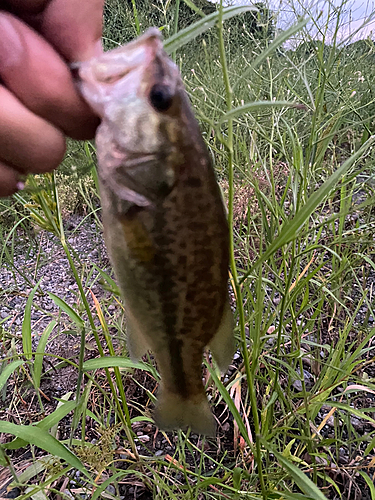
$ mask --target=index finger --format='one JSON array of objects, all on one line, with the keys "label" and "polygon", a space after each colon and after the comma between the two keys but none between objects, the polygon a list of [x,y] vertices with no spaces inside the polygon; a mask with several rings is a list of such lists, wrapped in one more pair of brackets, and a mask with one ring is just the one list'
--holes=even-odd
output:
[{"label": "index finger", "polygon": [[85,60],[101,53],[101,42],[104,0],[7,0],[7,4],[11,10],[41,33],[67,61],[72,62]]}]

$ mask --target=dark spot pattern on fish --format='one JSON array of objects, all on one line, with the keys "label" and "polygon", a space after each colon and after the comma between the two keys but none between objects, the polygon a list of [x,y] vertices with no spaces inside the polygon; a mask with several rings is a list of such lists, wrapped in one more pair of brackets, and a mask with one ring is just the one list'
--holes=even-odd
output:
[{"label": "dark spot pattern on fish", "polygon": [[140,220],[135,215],[132,217],[123,216],[120,221],[123,232],[126,239],[129,251],[132,257],[139,262],[148,263],[152,261],[155,251],[153,244],[146,229]]},{"label": "dark spot pattern on fish", "polygon": [[174,232],[169,230],[164,212],[160,212],[156,218],[155,229],[155,242],[159,250],[155,260],[155,273],[158,277],[158,283],[159,295],[162,299],[161,304],[162,319],[169,349],[169,355],[174,384],[174,390],[184,398],[188,397],[188,390],[181,351],[183,344],[181,340],[177,338],[177,308],[176,289],[177,285],[173,268],[171,264],[170,257],[174,256],[175,252],[170,250],[174,248]]},{"label": "dark spot pattern on fish", "polygon": [[178,265],[183,267],[187,265],[187,256],[185,255],[180,255],[178,258]]},{"label": "dark spot pattern on fish", "polygon": [[144,207],[139,206],[135,204],[131,204],[125,214],[125,217],[132,218],[133,218],[138,215],[138,214],[144,210]]},{"label": "dark spot pattern on fish", "polygon": [[185,180],[185,184],[190,187],[197,188],[201,187],[202,183],[201,179],[200,179],[197,177],[193,177]]},{"label": "dark spot pattern on fish", "polygon": [[182,350],[183,344],[182,340],[175,338],[170,338],[169,341],[169,350],[171,359],[171,363],[172,371],[175,375],[174,382],[175,386],[174,390],[181,395],[182,398],[187,398],[189,394],[188,391],[186,376],[185,375],[183,365]]}]

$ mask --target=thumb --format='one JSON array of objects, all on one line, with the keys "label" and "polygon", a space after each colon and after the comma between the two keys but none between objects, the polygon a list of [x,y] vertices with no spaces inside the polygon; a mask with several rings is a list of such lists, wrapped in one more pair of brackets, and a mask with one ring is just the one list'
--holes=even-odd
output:
[{"label": "thumb", "polygon": [[22,4],[30,4],[30,0],[18,0],[16,13],[23,19],[36,29],[56,50],[61,55],[69,62],[82,61],[98,55],[102,52],[101,40],[103,19],[104,0],[39,0],[40,7],[39,11],[31,11],[28,5],[21,9]]}]

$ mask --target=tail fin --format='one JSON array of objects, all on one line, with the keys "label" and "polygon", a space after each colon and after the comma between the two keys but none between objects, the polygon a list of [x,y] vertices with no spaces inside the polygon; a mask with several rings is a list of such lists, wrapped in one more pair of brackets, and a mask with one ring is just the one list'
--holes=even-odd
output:
[{"label": "tail fin", "polygon": [[184,429],[189,426],[193,432],[206,435],[215,436],[216,432],[216,425],[204,392],[187,399],[182,398],[180,395],[161,389],[159,392],[158,401],[154,416],[156,425],[163,430]]}]

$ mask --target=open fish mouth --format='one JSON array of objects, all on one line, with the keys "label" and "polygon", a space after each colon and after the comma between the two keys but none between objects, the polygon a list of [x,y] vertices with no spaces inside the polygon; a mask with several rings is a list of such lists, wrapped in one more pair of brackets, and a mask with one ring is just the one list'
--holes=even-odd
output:
[{"label": "open fish mouth", "polygon": [[[104,53],[87,61],[71,63],[71,68],[80,91],[87,99],[93,109],[102,117],[104,112],[103,104],[111,99],[115,87],[118,87],[118,93],[131,94],[139,84],[139,74],[149,69],[150,73],[155,73],[155,67],[160,66],[160,70],[167,59],[163,47],[162,36],[158,28],[149,28],[143,35],[127,44]],[[154,76],[157,81],[148,91],[151,103],[157,109],[163,111],[168,107],[173,95],[173,81],[160,82],[159,68]],[[94,92],[98,93],[98,98],[94,100],[90,97]]]}]

